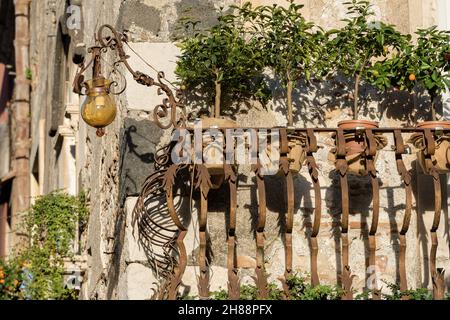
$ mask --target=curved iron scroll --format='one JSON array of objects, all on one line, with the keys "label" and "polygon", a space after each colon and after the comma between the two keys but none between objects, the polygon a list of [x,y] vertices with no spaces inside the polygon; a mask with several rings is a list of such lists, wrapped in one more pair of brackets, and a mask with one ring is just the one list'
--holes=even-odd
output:
[{"label": "curved iron scroll", "polygon": [[437,268],[436,259],[437,255],[438,243],[437,231],[439,227],[442,207],[442,192],[441,188],[440,175],[433,162],[432,157],[434,155],[436,148],[436,143],[433,132],[428,128],[423,131],[425,146],[425,161],[426,173],[432,176],[435,195],[435,210],[432,225],[430,231],[431,241],[430,257],[429,259],[430,271],[433,284],[433,298],[437,300],[443,300],[445,291],[444,269],[440,268]]},{"label": "curved iron scroll", "polygon": [[143,184],[142,190],[138,198],[132,214],[132,224],[138,231],[138,241],[148,256],[148,260],[159,282],[154,298],[161,299],[166,299],[168,293],[166,289],[169,282],[172,277],[174,267],[177,263],[174,252],[177,252],[175,236],[177,232],[177,228],[170,217],[166,205],[166,190],[164,187],[164,181],[166,173],[170,165],[169,157],[171,146],[167,145],[156,152],[155,163],[155,172],[150,175]]},{"label": "curved iron scroll", "polygon": [[[160,71],[157,72],[156,80],[150,76],[142,72],[134,70],[130,65],[128,61],[130,57],[124,50],[124,44],[129,43],[126,34],[118,32],[115,28],[108,24],[100,26],[96,35],[96,41],[97,45],[88,50],[93,53],[93,57],[86,65],[84,62],[80,64],[80,69],[75,77],[73,86],[75,92],[82,94],[84,79],[83,73],[97,60],[101,60],[101,54],[105,53],[109,50],[116,52],[118,56],[118,60],[113,63],[113,72],[116,71],[121,74],[117,69],[122,63],[132,75],[135,81],[141,85],[158,87],[158,95],[165,94],[166,98],[163,99],[161,104],[155,106],[153,113],[154,120],[159,127],[164,129],[182,127],[186,127],[186,108],[182,102],[184,95],[180,89],[175,89],[175,93],[169,86],[170,82],[166,78],[164,72]],[[117,95],[125,91],[126,85],[126,79],[122,88],[117,92],[110,92]],[[117,87],[119,83],[112,81],[111,86]],[[98,75],[101,70],[97,70]],[[168,119],[165,121],[161,120]]]},{"label": "curved iron scroll", "polygon": [[312,231],[310,236],[311,246],[311,282],[314,287],[320,284],[318,273],[317,263],[318,253],[318,242],[317,237],[319,232],[321,220],[321,195],[319,179],[318,167],[314,158],[314,153],[318,151],[317,140],[312,129],[307,129],[307,138],[306,161],[310,175],[313,184],[315,200],[314,218],[312,227]]},{"label": "curved iron scroll", "polygon": [[[412,203],[412,194],[411,173],[407,170],[403,160],[403,155],[406,150],[400,130],[395,130],[394,133],[395,149],[397,169],[400,176],[401,176],[405,189],[406,198],[405,205],[405,211],[402,226],[399,232],[400,249],[399,252],[399,265],[400,285],[400,289],[403,293],[408,289],[406,267],[406,251],[407,247],[406,240],[406,235],[409,229],[411,219]],[[406,296],[401,298],[404,300],[409,299]]]}]

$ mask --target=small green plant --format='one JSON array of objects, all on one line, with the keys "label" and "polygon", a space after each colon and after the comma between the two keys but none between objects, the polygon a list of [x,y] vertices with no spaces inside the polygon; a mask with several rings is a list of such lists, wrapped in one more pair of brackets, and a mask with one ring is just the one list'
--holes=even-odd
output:
[{"label": "small green plant", "polygon": [[339,300],[343,294],[343,290],[337,286],[323,285],[312,286],[304,277],[300,277],[297,275],[293,275],[287,279],[287,283],[291,295],[291,299],[296,300]]},{"label": "small green plant", "polygon": [[86,199],[83,193],[79,196],[71,196],[61,191],[56,191],[38,198],[25,216],[24,226],[30,239],[29,247],[25,249],[9,262],[0,264],[6,275],[5,287],[0,287],[0,297],[19,298],[42,300],[53,299],[76,299],[76,292],[67,288],[64,283],[64,259],[73,257],[72,247],[78,227],[85,227],[88,216],[88,210],[86,206]]},{"label": "small green plant", "polygon": [[419,37],[415,48],[413,61],[417,62],[417,67],[415,71],[415,78],[429,94],[431,98],[431,112],[432,120],[436,120],[436,98],[450,86],[450,31],[438,31],[436,25],[427,29],[420,29],[416,32]]},{"label": "small green plant", "polygon": [[[324,285],[312,286],[305,278],[298,275],[293,275],[286,280],[290,292],[292,300],[339,300],[343,294],[343,292],[339,287],[335,286]],[[257,296],[258,290],[256,286],[247,284],[243,284],[240,289],[240,294],[241,300],[258,300]],[[268,291],[269,293],[268,300],[281,300],[285,298],[283,290],[281,290],[275,282],[268,283]],[[228,295],[225,290],[220,290],[211,293],[211,298],[214,300],[228,300]]]},{"label": "small green plant", "polygon": [[379,88],[385,88],[390,86],[389,77],[389,71],[380,60],[386,60],[387,55],[392,54],[404,47],[405,43],[409,38],[409,36],[404,36],[397,31],[392,25],[388,25],[380,21],[370,21],[370,18],[375,15],[371,8],[369,1],[361,0],[353,0],[345,3],[348,7],[347,13],[350,17],[343,20],[346,24],[343,28],[331,30],[327,33],[330,38],[327,47],[331,63],[336,64],[337,71],[341,72],[345,75],[354,78],[354,95],[353,118],[357,121],[359,112],[359,88],[362,80],[369,80]]},{"label": "small green plant", "polygon": [[410,44],[401,52],[403,53],[391,61],[391,75],[393,84],[401,90],[405,90],[412,91],[417,85],[428,92],[431,101],[430,105],[431,117],[434,122],[436,119],[436,100],[442,92],[446,90],[450,85],[450,31],[439,31],[436,26],[425,29],[419,29],[416,33],[418,38],[416,45]]},{"label": "small green plant", "polygon": [[[243,284],[240,288],[240,294],[241,300],[257,300],[258,290],[256,286],[248,284]],[[269,283],[268,286],[269,295],[268,300],[280,300],[282,297],[282,290],[279,289],[275,283]],[[228,300],[228,294],[226,290],[220,290],[211,293],[211,299],[216,300]]]},{"label": "small green plant", "polygon": [[225,94],[240,98],[249,96],[261,100],[264,104],[270,96],[262,79],[262,71],[264,67],[263,53],[257,48],[258,42],[255,38],[245,39],[245,22],[242,17],[221,12],[218,18],[218,23],[208,30],[196,30],[196,22],[186,21],[186,30],[190,25],[193,29],[192,34],[182,39],[178,45],[181,49],[181,55],[177,62],[176,73],[180,80],[183,89],[190,90],[203,93],[213,105],[210,110],[210,116],[220,117],[223,98]]},{"label": "small green plant", "polygon": [[25,76],[27,80],[32,80],[32,72],[31,68],[26,68],[25,71]]},{"label": "small green plant", "polygon": [[261,43],[261,49],[264,54],[266,65],[272,69],[276,75],[280,77],[286,89],[288,122],[289,127],[293,125],[293,111],[292,94],[297,82],[302,78],[309,81],[312,76],[318,77],[327,73],[325,67],[329,65],[323,57],[324,50],[325,36],[321,29],[312,23],[306,21],[301,12],[303,5],[295,4],[293,0],[289,0],[289,5],[287,8],[275,4],[272,6],[261,6],[257,7],[253,10],[248,2],[241,10],[243,16],[251,18],[253,28],[251,31],[252,37],[259,38]]},{"label": "small green plant", "polygon": [[433,293],[426,288],[409,289],[405,291],[404,292],[400,291],[400,287],[398,284],[394,283],[385,282],[385,283],[392,293],[388,294],[383,294],[383,297],[387,300],[399,300],[403,298],[403,297],[407,297],[411,300],[433,300]]},{"label": "small green plant", "polygon": [[371,292],[369,290],[365,289],[364,291],[363,289],[363,292],[356,294],[354,298],[356,300],[370,300]]}]

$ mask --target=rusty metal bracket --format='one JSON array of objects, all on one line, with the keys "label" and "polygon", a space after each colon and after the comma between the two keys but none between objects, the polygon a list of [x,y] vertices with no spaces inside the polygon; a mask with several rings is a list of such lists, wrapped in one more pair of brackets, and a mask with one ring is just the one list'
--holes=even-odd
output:
[{"label": "rusty metal bracket", "polygon": [[181,283],[182,277],[185,271],[187,263],[187,255],[185,246],[183,241],[187,233],[187,228],[183,225],[178,216],[175,208],[173,194],[173,187],[175,183],[176,176],[178,172],[183,166],[178,164],[172,164],[165,173],[163,184],[166,195],[166,200],[170,216],[178,229],[177,235],[175,236],[177,249],[179,257],[178,265],[174,267],[174,272],[170,280],[168,292],[168,300],[177,300],[178,290]]},{"label": "rusty metal bracket", "polygon": [[[397,168],[398,172],[402,179],[405,190],[405,211],[401,228],[399,232],[400,249],[399,250],[399,266],[400,286],[400,290],[403,292],[408,289],[406,269],[406,252],[407,246],[406,239],[406,235],[408,231],[411,219],[412,203],[412,196],[411,173],[407,170],[403,160],[403,156],[406,152],[406,150],[400,130],[394,130],[395,153]],[[405,300],[409,298],[405,295],[402,299]]]},{"label": "rusty metal bracket", "polygon": [[313,153],[317,152],[318,149],[317,142],[313,129],[308,129],[307,132],[306,157],[306,161],[309,173],[313,184],[314,190],[315,201],[314,218],[312,226],[312,231],[310,236],[311,250],[310,269],[311,267],[311,282],[314,287],[320,284],[318,273],[317,261],[318,255],[318,241],[317,237],[319,232],[321,220],[321,195],[319,179],[318,168],[316,161],[315,161]]},{"label": "rusty metal bracket", "polygon": [[[129,63],[130,56],[125,53],[125,44],[142,60],[144,59],[134,51],[128,44],[127,34],[118,32],[112,25],[106,24],[99,27],[95,35],[96,45],[88,49],[93,54],[92,58],[86,65],[84,61],[80,63],[78,71],[74,79],[73,86],[73,92],[84,95],[83,88],[86,88],[87,83],[85,82],[83,73],[92,65],[94,65],[94,76],[98,76],[101,72],[100,67],[101,56],[110,50],[116,53],[119,59],[112,64],[112,72],[121,74],[125,85],[117,92],[110,92],[116,95],[123,93],[126,88],[126,79],[118,70],[119,65],[123,65],[132,76],[137,83],[148,87],[155,86],[159,95],[165,94],[165,97],[160,104],[154,108],[153,115],[155,123],[162,129],[185,127],[187,119],[186,107],[183,103],[184,95],[181,89],[175,89],[172,83],[166,79],[164,72],[158,71],[155,79],[144,73],[133,69]],[[118,83],[114,80],[109,87],[117,87]],[[166,119],[164,124],[159,120]]]},{"label": "rusty metal bracket", "polygon": [[284,129],[280,129],[280,170],[284,175],[286,187],[286,201],[287,205],[286,212],[286,226],[284,243],[285,251],[285,269],[284,276],[279,278],[282,284],[286,300],[290,298],[290,293],[287,281],[292,275],[292,254],[293,256],[292,247],[292,237],[294,214],[294,181],[292,172],[289,167],[288,155],[289,151],[289,146],[287,134],[287,130],[283,128]]},{"label": "rusty metal bracket", "polygon": [[425,146],[425,159],[426,173],[432,175],[435,195],[435,209],[433,221],[430,231],[431,242],[430,257],[429,261],[431,276],[433,284],[433,295],[434,299],[444,299],[444,288],[445,284],[442,280],[445,271],[442,269],[437,269],[436,260],[438,245],[437,231],[439,227],[442,207],[442,193],[440,180],[440,176],[432,160],[436,148],[436,144],[433,132],[428,127],[423,131]]},{"label": "rusty metal bracket", "polygon": [[349,195],[347,171],[348,165],[345,157],[346,155],[344,131],[338,127],[336,136],[337,152],[336,168],[340,176],[341,196],[342,207],[341,216],[341,276],[340,274],[342,288],[344,291],[343,300],[352,300],[353,298],[352,284],[353,278],[349,264],[349,242],[348,237],[349,215]]},{"label": "rusty metal bracket", "polygon": [[228,298],[231,300],[240,300],[240,281],[238,275],[237,263],[236,248],[236,236],[235,232],[236,228],[236,220],[237,198],[237,176],[235,170],[233,166],[229,164],[224,164],[225,179],[229,185],[230,198],[229,211],[230,216],[229,220],[228,233],[228,238],[227,242],[228,246],[227,265],[228,273]]},{"label": "rusty metal bracket", "polygon": [[380,204],[379,197],[379,185],[376,168],[375,167],[375,158],[377,151],[377,145],[372,130],[368,129],[365,132],[366,137],[365,141],[366,145],[366,158],[365,156],[366,165],[371,181],[373,197],[373,205],[372,220],[369,232],[369,264],[370,268],[367,270],[373,270],[375,276],[372,291],[372,300],[380,300],[381,298],[380,290],[378,288],[376,284],[376,253],[376,233],[378,228],[379,214],[379,208]]},{"label": "rusty metal bracket", "polygon": [[266,221],[266,194],[265,189],[264,176],[262,172],[262,166],[258,157],[258,159],[257,165],[253,165],[253,170],[255,174],[258,196],[258,216],[256,228],[256,266],[255,271],[256,277],[254,277],[255,282],[258,289],[258,295],[257,293],[259,299],[268,299],[268,288],[267,277],[265,269],[264,248],[264,232]]},{"label": "rusty metal bracket", "polygon": [[200,190],[200,208],[198,216],[199,232],[199,257],[198,255],[200,273],[198,277],[198,290],[200,299],[209,299],[209,291],[210,287],[209,282],[209,268],[206,255],[207,245],[207,237],[206,233],[207,229],[208,197],[208,194],[212,186],[209,172],[205,165],[201,164],[195,165],[196,175],[196,188]]}]

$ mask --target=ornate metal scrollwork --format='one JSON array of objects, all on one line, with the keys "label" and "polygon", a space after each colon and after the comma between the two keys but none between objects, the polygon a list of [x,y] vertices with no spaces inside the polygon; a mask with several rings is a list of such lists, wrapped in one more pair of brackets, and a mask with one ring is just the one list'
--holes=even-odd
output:
[{"label": "ornate metal scrollwork", "polygon": [[[84,72],[93,64],[101,59],[102,54],[106,54],[110,50],[117,53],[119,59],[112,64],[112,69],[111,73],[119,73],[123,81],[123,86],[116,91],[110,90],[112,94],[118,95],[124,92],[127,86],[125,78],[119,70],[119,65],[124,65],[127,70],[132,74],[135,81],[141,85],[158,87],[158,95],[167,95],[159,105],[155,106],[153,113],[153,119],[160,128],[164,129],[181,127],[185,127],[186,121],[186,108],[182,102],[184,96],[181,90],[177,89],[172,90],[168,84],[171,82],[166,79],[164,72],[160,71],[157,72],[156,80],[150,76],[142,72],[133,69],[128,62],[130,56],[126,54],[124,47],[128,42],[127,34],[118,32],[115,28],[108,24],[104,24],[98,30],[96,36],[96,46],[89,48],[88,52],[94,55],[88,63],[83,62],[79,66],[80,68],[75,77],[73,85],[74,92],[83,95],[84,80]],[[112,80],[108,88],[119,87],[119,83]]]}]

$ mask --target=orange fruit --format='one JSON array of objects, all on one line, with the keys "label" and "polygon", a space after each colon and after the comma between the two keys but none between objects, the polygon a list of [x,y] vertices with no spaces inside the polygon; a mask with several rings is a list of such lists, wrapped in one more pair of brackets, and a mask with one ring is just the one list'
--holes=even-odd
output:
[{"label": "orange fruit", "polygon": [[412,81],[414,81],[416,78],[414,74],[412,72],[409,76],[409,80]]},{"label": "orange fruit", "polygon": [[5,282],[5,280],[4,279],[0,279],[0,284],[4,284]]}]

